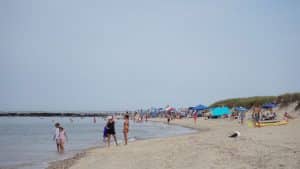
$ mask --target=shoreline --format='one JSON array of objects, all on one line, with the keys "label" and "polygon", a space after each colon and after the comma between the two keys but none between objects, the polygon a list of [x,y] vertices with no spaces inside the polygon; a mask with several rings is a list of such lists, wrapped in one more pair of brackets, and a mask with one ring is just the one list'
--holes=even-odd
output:
[{"label": "shoreline", "polygon": [[[165,119],[163,118],[151,118],[153,119],[148,119],[148,121],[155,123],[160,123],[168,125],[178,126],[186,128],[197,131],[198,132],[207,132],[211,130],[211,128],[199,128],[187,125],[182,124],[172,123],[173,120],[172,120],[171,121],[169,125],[167,122],[166,122],[160,119]],[[179,119],[174,119],[174,120],[178,120]],[[185,118],[188,119],[190,118]]]},{"label": "shoreline", "polygon": [[67,169],[71,167],[75,162],[84,157],[85,157],[88,152],[95,149],[101,148],[105,148],[105,144],[104,146],[99,146],[101,147],[94,146],[81,150],[78,152],[72,155],[69,155],[71,156],[64,159],[59,160],[55,160],[48,162],[48,166],[44,169]]},{"label": "shoreline", "polygon": [[[68,169],[70,168],[77,162],[81,159],[87,156],[87,154],[91,151],[99,149],[105,149],[107,148],[106,145],[102,145],[104,146],[94,146],[84,149],[77,153],[76,153],[65,159],[60,160],[56,160],[48,162],[48,166],[44,169]],[[137,139],[133,141],[129,141],[129,143],[133,143],[147,140],[164,139],[176,137],[193,135],[194,134],[201,132],[209,131],[209,129],[207,130],[202,130],[198,128],[194,128],[190,126],[186,126],[172,123],[168,125],[178,126],[190,129],[194,131],[195,132],[188,133],[172,136],[160,137],[156,138],[154,137],[142,139]],[[162,119],[160,118],[153,118],[147,120],[153,123],[155,123],[167,124],[167,123],[162,121],[154,120],[152,119]],[[119,142],[119,146],[111,146],[111,148],[114,148],[121,147]]]}]

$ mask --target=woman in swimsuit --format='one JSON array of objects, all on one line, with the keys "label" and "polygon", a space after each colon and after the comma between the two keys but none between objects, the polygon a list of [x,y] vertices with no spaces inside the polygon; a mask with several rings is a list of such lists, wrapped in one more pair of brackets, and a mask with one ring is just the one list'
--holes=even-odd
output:
[{"label": "woman in swimsuit", "polygon": [[129,115],[126,114],[124,117],[123,130],[124,137],[125,143],[126,146],[128,142],[128,138],[129,126]]}]

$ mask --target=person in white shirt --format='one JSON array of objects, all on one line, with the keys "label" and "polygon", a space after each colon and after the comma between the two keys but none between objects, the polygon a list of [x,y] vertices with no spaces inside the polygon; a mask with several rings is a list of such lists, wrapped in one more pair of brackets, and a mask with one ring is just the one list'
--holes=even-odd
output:
[{"label": "person in white shirt", "polygon": [[60,131],[59,130],[60,124],[59,123],[55,123],[54,127],[55,125],[55,133],[53,137],[53,140],[55,140],[57,148],[57,152],[60,152],[60,141],[59,137]]}]

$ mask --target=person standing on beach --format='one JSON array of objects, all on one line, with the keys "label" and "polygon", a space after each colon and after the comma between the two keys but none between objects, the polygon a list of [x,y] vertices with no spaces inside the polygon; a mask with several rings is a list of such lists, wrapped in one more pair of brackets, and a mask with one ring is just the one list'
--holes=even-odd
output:
[{"label": "person standing on beach", "polygon": [[107,146],[110,147],[110,139],[112,135],[114,139],[116,145],[118,145],[115,131],[115,124],[114,120],[112,116],[109,116],[108,118],[108,122],[106,126],[107,130],[107,138],[108,136],[107,141]]},{"label": "person standing on beach", "polygon": [[133,117],[133,122],[135,123],[136,122],[136,118],[138,113],[135,111]]},{"label": "person standing on beach", "polygon": [[260,127],[260,120],[261,116],[260,118],[261,112],[261,111],[260,107],[256,106],[256,108],[255,106],[252,114],[252,116],[255,128],[256,127]]},{"label": "person standing on beach", "polygon": [[59,138],[60,152],[64,152],[64,145],[65,143],[68,139],[67,134],[63,127],[60,126],[59,129]]},{"label": "person standing on beach", "polygon": [[243,125],[244,121],[246,111],[245,113],[245,111],[241,111],[240,114],[241,125]]},{"label": "person standing on beach", "polygon": [[60,145],[59,134],[59,130],[60,124],[59,123],[55,123],[54,127],[55,125],[55,133],[53,137],[53,140],[56,142],[57,152],[60,152]]},{"label": "person standing on beach", "polygon": [[169,126],[171,118],[170,112],[167,112],[167,123]]},{"label": "person standing on beach", "polygon": [[197,111],[194,111],[193,117],[194,119],[194,123],[196,126],[197,119],[197,115],[198,115]]},{"label": "person standing on beach", "polygon": [[129,126],[129,116],[127,113],[124,117],[123,130],[125,144],[126,146],[128,142],[128,138]]}]

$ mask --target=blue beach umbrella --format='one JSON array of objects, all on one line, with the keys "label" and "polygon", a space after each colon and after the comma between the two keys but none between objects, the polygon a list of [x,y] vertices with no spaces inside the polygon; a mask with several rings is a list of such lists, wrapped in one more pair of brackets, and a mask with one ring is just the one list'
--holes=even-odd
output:
[{"label": "blue beach umbrella", "polygon": [[196,106],[191,108],[193,110],[199,111],[208,109],[208,107],[200,104]]},{"label": "blue beach umbrella", "polygon": [[272,103],[269,103],[265,104],[261,107],[266,109],[275,108],[276,106],[276,104]]}]

